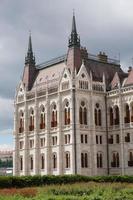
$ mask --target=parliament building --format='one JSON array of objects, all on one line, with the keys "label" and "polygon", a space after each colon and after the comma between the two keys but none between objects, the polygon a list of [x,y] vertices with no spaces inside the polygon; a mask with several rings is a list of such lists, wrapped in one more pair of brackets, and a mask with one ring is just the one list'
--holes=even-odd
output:
[{"label": "parliament building", "polygon": [[114,175],[133,175],[133,70],[130,66],[128,72],[124,72],[121,67],[119,60],[110,59],[104,52],[100,52],[96,55],[89,54],[86,48],[81,46],[80,39],[76,27],[75,17],[73,14],[72,24],[72,28],[69,39],[67,53],[64,55],[41,64],[36,64],[32,48],[31,34],[29,37],[28,51],[26,56],[22,79],[20,81],[16,90],[14,108],[14,136],[13,171],[14,175],[42,175],[49,174],[53,175],[70,174],[79,174],[88,176],[113,174]]}]

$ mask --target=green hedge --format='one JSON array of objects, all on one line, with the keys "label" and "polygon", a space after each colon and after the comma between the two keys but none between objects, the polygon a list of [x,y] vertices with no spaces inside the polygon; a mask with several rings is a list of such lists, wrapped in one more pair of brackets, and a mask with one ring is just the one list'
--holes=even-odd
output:
[{"label": "green hedge", "polygon": [[19,177],[15,176],[9,177],[0,176],[0,188],[11,188],[13,187],[18,188],[27,187],[38,186],[54,184],[70,184],[78,182],[88,182],[92,181],[97,182],[124,182],[133,183],[133,176],[97,176],[91,177],[87,176],[75,175],[65,175],[59,176],[49,175],[46,175],[42,176],[23,176]]}]

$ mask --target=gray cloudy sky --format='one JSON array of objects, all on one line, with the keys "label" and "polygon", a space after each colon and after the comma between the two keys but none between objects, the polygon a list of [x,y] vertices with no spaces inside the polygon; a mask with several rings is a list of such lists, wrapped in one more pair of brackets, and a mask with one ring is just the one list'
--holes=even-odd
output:
[{"label": "gray cloudy sky", "polygon": [[121,62],[123,69],[127,69],[128,66],[132,64],[133,52],[133,0],[21,0],[0,0],[0,144],[12,144],[13,114],[13,100],[15,92],[15,89],[22,75],[24,64],[24,58],[27,51],[27,47],[29,30],[32,30],[32,41],[37,63],[40,63],[57,56],[63,55],[67,50],[68,37],[70,33],[71,28],[72,10],[75,9],[77,26],[78,32],[81,38],[81,44],[86,47],[90,53],[97,54],[100,50],[106,52],[111,58],[118,58],[120,53]]}]

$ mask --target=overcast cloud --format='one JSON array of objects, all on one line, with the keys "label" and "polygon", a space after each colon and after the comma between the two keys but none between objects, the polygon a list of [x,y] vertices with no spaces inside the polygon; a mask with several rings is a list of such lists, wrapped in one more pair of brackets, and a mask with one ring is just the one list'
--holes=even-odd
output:
[{"label": "overcast cloud", "polygon": [[120,53],[121,62],[123,69],[127,70],[127,66],[132,65],[133,51],[133,1],[131,0],[63,0],[7,0],[0,0],[0,134],[0,144],[7,144],[12,143],[13,115],[13,101],[15,93],[15,89],[22,75],[24,64],[24,58],[27,51],[27,46],[29,30],[33,31],[32,32],[33,49],[36,56],[36,62],[40,63],[57,56],[63,55],[67,50],[68,38],[71,28],[72,10],[75,9],[78,32],[81,38],[81,44],[87,47],[89,53],[96,54],[100,51],[105,51],[111,58],[119,58]]}]

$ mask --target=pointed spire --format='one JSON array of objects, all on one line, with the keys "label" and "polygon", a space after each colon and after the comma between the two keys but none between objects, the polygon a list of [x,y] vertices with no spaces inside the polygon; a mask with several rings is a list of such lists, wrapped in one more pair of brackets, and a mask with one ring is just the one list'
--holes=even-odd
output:
[{"label": "pointed spire", "polygon": [[77,34],[76,26],[75,13],[73,12],[72,27],[72,33],[76,33]]},{"label": "pointed spire", "polygon": [[73,11],[72,25],[72,29],[69,41],[68,47],[74,47],[72,46],[80,47],[80,38],[78,36],[76,28],[76,24],[75,15]]},{"label": "pointed spire", "polygon": [[33,56],[32,45],[31,33],[30,31],[29,38],[28,47],[27,56],[25,58],[25,64],[30,64],[35,65],[35,57]]}]

